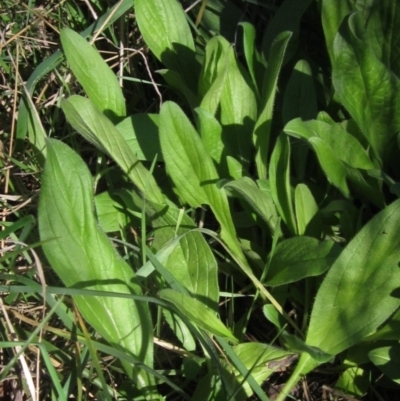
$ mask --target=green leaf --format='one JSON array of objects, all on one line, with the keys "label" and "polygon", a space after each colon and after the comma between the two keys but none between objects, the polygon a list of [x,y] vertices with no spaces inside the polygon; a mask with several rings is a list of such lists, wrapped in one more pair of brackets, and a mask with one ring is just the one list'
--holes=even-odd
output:
[{"label": "green leaf", "polygon": [[160,203],[164,203],[164,198],[153,177],[149,172],[138,160],[126,142],[124,138],[118,130],[107,117],[100,113],[90,100],[79,96],[72,96],[62,102],[61,106],[66,116],[68,121],[84,138],[110,155],[138,188],[149,200]]},{"label": "green leaf", "polygon": [[243,199],[257,214],[267,225],[273,233],[275,231],[278,220],[278,215],[271,196],[269,196],[263,191],[248,177],[244,177],[228,183],[224,185],[224,188],[231,190],[241,199]]},{"label": "green leaf", "polygon": [[222,0],[208,0],[206,3],[202,1],[202,5],[197,8],[194,8],[194,12],[197,17],[199,9],[204,3],[206,6],[202,15],[201,21],[199,26],[202,36],[210,36],[211,40],[216,34],[222,36],[232,43],[236,40],[237,31],[237,27],[243,18],[243,10],[233,3]]},{"label": "green leaf", "polygon": [[366,20],[366,33],[367,39],[378,59],[382,61],[386,66],[390,70],[399,77],[400,75],[400,54],[398,46],[400,39],[400,34],[398,28],[400,21],[400,8],[398,3],[390,0],[373,1],[365,18]]},{"label": "green leaf", "polygon": [[[101,30],[107,29],[111,25],[127,12],[132,7],[131,0],[124,0],[112,7],[84,30],[81,34],[84,38]],[[36,84],[47,74],[58,66],[63,60],[62,52],[58,50],[39,64],[37,66],[29,78],[25,85],[27,91],[27,95],[32,95]],[[20,103],[18,112],[17,131],[17,139],[20,139],[22,143],[28,129],[28,106],[29,96],[25,96]]]},{"label": "green leaf", "polygon": [[253,25],[247,22],[241,22],[240,25],[242,27],[244,36],[243,38],[244,44],[244,53],[249,73],[251,77],[254,89],[258,99],[260,95],[258,92],[259,85],[257,81],[256,74],[255,70],[258,57],[257,56],[257,51],[255,48],[256,31]]},{"label": "green leaf", "polygon": [[385,65],[377,56],[372,48],[368,43],[365,36],[364,21],[360,13],[355,13],[345,20],[334,42],[333,84],[340,100],[354,119],[371,146],[374,154],[382,163],[386,163],[397,134],[400,130],[400,79],[388,69]]},{"label": "green leaf", "polygon": [[197,64],[195,61],[195,48],[193,38],[186,17],[185,13],[180,3],[176,0],[135,0],[134,5],[135,16],[141,33],[146,43],[152,52],[168,69],[172,69],[180,74],[190,89],[194,89],[196,83],[197,85]]},{"label": "green leaf", "polygon": [[314,85],[311,68],[306,60],[299,60],[296,64],[289,80],[287,84],[284,96],[282,114],[284,123],[288,123],[292,119],[299,117],[304,121],[316,118],[318,112],[316,95]]},{"label": "green leaf", "polygon": [[329,269],[340,253],[341,248],[332,241],[320,241],[310,237],[300,236],[285,240],[279,243],[271,259],[267,275],[265,281],[268,286],[276,286],[291,283],[302,279],[308,277],[320,275]]},{"label": "green leaf", "polygon": [[[217,79],[224,75],[227,70],[226,64],[227,60],[226,57],[228,53],[230,46],[229,42],[223,37],[220,36],[216,36],[208,41],[205,51],[205,58],[202,67],[199,83],[199,93],[203,98],[211,89]],[[218,86],[218,92],[216,90],[217,88],[212,89],[214,96],[218,93],[217,99],[219,100],[216,103],[218,104],[223,88],[222,81]],[[207,108],[210,112],[215,113],[216,109],[214,105],[211,109]]]},{"label": "green leaf", "polygon": [[[400,300],[397,292],[400,285],[400,272],[399,268],[400,254],[400,200],[394,202],[372,218],[358,233],[341,253],[329,271],[318,291],[312,312],[306,342],[310,347],[315,347],[328,354],[335,355],[358,343],[369,334],[378,328],[400,305]],[[303,376],[320,364],[307,353],[303,353],[295,370],[283,389],[281,400]]]},{"label": "green leaf", "polygon": [[279,214],[288,227],[292,234],[296,234],[297,230],[294,212],[293,208],[292,191],[290,183],[290,146],[289,139],[282,134],[280,134],[277,140],[275,147],[271,156],[269,170],[271,194]]},{"label": "green leaf", "polygon": [[341,128],[341,126],[337,124],[331,124],[321,121],[316,120],[306,121],[296,118],[288,123],[283,130],[291,136],[303,138],[309,141],[315,137],[322,139],[325,145],[330,147],[335,154],[337,155],[336,158],[346,163],[345,164],[354,168],[367,170],[375,168],[367,152],[356,138]]},{"label": "green leaf", "polygon": [[[246,369],[248,369],[255,381],[261,385],[272,374],[278,370],[288,368],[296,357],[293,353],[270,345],[255,342],[238,344],[232,348],[234,352],[243,364]],[[233,373],[237,383],[243,383],[235,400],[245,400],[252,396],[254,392],[245,377],[244,378],[236,368]]]},{"label": "green leaf", "polygon": [[269,147],[273,115],[273,111],[277,89],[277,84],[279,75],[282,65],[285,52],[292,34],[289,32],[282,32],[273,42],[270,50],[268,66],[265,73],[265,81],[262,96],[262,110],[256,122],[253,133],[253,140],[256,151],[256,166],[259,180],[267,178],[267,159],[269,152]]},{"label": "green leaf", "polygon": [[100,226],[102,230],[106,233],[112,232],[116,232],[123,228],[127,225],[129,220],[126,214],[121,211],[122,205],[115,201],[109,192],[103,192],[95,197],[95,206],[97,218]]},{"label": "green leaf", "polygon": [[222,128],[219,122],[210,112],[206,110],[201,108],[194,109],[198,116],[198,126],[202,141],[208,153],[217,164],[218,166],[222,161],[222,156],[224,149],[224,144],[222,140]]},{"label": "green leaf", "polygon": [[341,24],[346,16],[355,11],[361,11],[365,6],[366,2],[364,1],[343,0],[339,1],[335,0],[322,0],[322,22],[327,48],[331,60],[332,62],[334,57],[333,54],[334,40],[337,33]]},{"label": "green leaf", "polygon": [[[344,130],[341,125],[331,121],[327,122],[319,120],[302,121],[298,118],[291,121],[285,126],[284,131],[293,137],[306,139],[312,146],[316,152],[320,164],[327,176],[328,180],[336,186],[348,197],[348,190],[346,178],[351,181],[355,190],[372,201],[379,207],[383,207],[384,203],[380,186],[378,181],[367,176],[362,170],[369,170],[374,169],[374,165],[367,152],[362,146],[356,137]],[[327,115],[322,115],[318,117],[327,121]]]},{"label": "green leaf", "polygon": [[157,161],[161,161],[163,160],[159,138],[158,128],[159,120],[158,114],[148,114],[142,113],[132,115],[126,118],[116,125],[116,127],[123,137],[129,147],[137,158],[142,161],[148,161],[152,162],[157,155]]},{"label": "green leaf", "polygon": [[367,337],[364,341],[373,342],[380,340],[395,340],[397,341],[400,337],[400,309],[399,309],[375,332],[375,333]]},{"label": "green leaf", "polygon": [[[336,354],[355,344],[373,331],[385,321],[400,306],[400,301],[393,292],[400,286],[400,272],[399,268],[400,254],[400,201],[396,201],[379,213],[368,222],[342,252],[329,271],[318,292],[312,313],[307,339],[308,344],[316,346],[329,353]],[[359,296],[367,291],[369,296]]]},{"label": "green leaf", "polygon": [[222,238],[226,240],[233,246],[238,246],[236,239],[235,229],[232,223],[227,198],[225,192],[217,188],[216,184],[218,176],[212,160],[208,154],[199,136],[190,122],[179,106],[172,102],[164,102],[160,114],[160,139],[165,161],[170,175],[183,199],[193,207],[197,207],[203,204],[209,204],[222,228]]},{"label": "green leaf", "polygon": [[175,103],[169,102],[165,102],[162,107],[160,113],[160,139],[162,150],[168,173],[171,177],[176,187],[176,191],[184,202],[193,207],[199,207],[203,204],[207,203],[207,197],[205,191],[205,186],[210,184],[210,180],[216,182],[218,177],[210,157],[207,153],[198,134],[184,113]]},{"label": "green leaf", "polygon": [[184,234],[181,238],[179,244],[171,254],[166,264],[166,267],[182,286],[186,288],[192,297],[198,299],[210,309],[217,310],[217,305],[219,297],[218,278],[218,266],[213,253],[204,238],[200,233],[192,232]]},{"label": "green leaf", "polygon": [[192,334],[186,325],[179,316],[175,314],[164,308],[163,309],[163,314],[166,321],[186,350],[190,351],[194,351],[196,348],[196,342]]},{"label": "green leaf", "polygon": [[395,382],[400,384],[400,344],[396,344],[396,345],[374,349],[374,350],[369,352],[369,357],[372,362],[387,376]]},{"label": "green leaf", "polygon": [[201,302],[189,296],[170,289],[164,289],[159,292],[160,298],[169,301],[174,305],[176,309],[199,327],[214,335],[228,339],[236,344],[238,341],[223,323],[217,318],[215,313],[209,309]]},{"label": "green leaf", "polygon": [[245,170],[249,166],[252,154],[252,139],[251,135],[257,115],[257,104],[255,94],[249,83],[250,79],[245,71],[236,58],[234,50],[231,46],[227,51],[226,60],[226,68],[222,92],[220,100],[221,114],[220,120],[223,127],[223,135],[227,154],[241,162]]},{"label": "green leaf", "polygon": [[367,392],[370,386],[370,372],[359,367],[350,367],[343,372],[340,376],[338,380],[335,385],[335,389],[336,389],[350,395],[361,397]]},{"label": "green leaf", "polygon": [[350,197],[350,192],[346,180],[347,171],[345,166],[341,163],[338,163],[338,159],[337,155],[334,151],[325,141],[320,138],[316,137],[309,138],[309,142],[312,146],[317,156],[321,166],[327,176],[328,180],[334,184],[343,194],[346,197]]},{"label": "green leaf", "polygon": [[196,95],[188,86],[184,81],[179,73],[173,70],[169,69],[162,69],[157,71],[164,79],[168,85],[178,91],[186,100],[192,109],[198,106],[199,101]]},{"label": "green leaf", "polygon": [[108,117],[113,121],[126,115],[125,100],[120,86],[116,76],[100,55],[97,50],[90,45],[82,36],[70,29],[65,28],[61,32],[60,36],[63,49],[65,55],[73,73],[95,106]]},{"label": "green leaf", "polygon": [[286,332],[282,332],[282,340],[284,343],[285,347],[289,349],[293,352],[301,353],[306,355],[314,361],[314,363],[320,364],[328,362],[332,360],[333,356],[324,352],[320,349],[316,347],[308,345],[303,340],[299,338],[294,335],[289,334]]},{"label": "green leaf", "polygon": [[196,226],[191,218],[184,212],[175,206],[170,204],[166,205],[152,204],[147,200],[144,205],[149,222],[153,228],[153,235],[152,248],[157,250],[156,257],[179,285],[187,290],[190,295],[199,299],[211,309],[216,310],[219,296],[217,263],[210,247],[201,233],[195,230]]},{"label": "green leaf", "polygon": [[298,184],[295,190],[295,206],[296,218],[298,230],[298,235],[304,235],[308,227],[312,220],[317,214],[319,210],[318,206],[311,192],[308,187],[304,184]]},{"label": "green leaf", "polygon": [[[39,209],[39,229],[44,252],[52,267],[67,287],[105,291],[110,291],[128,294],[141,294],[141,290],[134,282],[135,277],[132,270],[115,251],[109,240],[99,228],[93,213],[93,181],[89,171],[78,155],[67,146],[56,140],[47,140],[47,161],[44,172]],[[110,343],[130,353],[152,367],[153,360],[152,323],[147,304],[122,298],[110,297],[95,297],[75,296],[75,301],[84,318]],[[137,382],[141,387],[153,381],[145,372],[139,371],[133,373],[130,365],[127,369],[131,376],[137,375]]]},{"label": "green leaf", "polygon": [[285,56],[285,62],[290,59],[297,50],[297,44],[301,19],[304,13],[311,4],[312,0],[285,0],[279,8],[273,18],[269,23],[262,39],[262,50],[265,58],[269,65],[271,61],[273,43],[279,35],[286,31],[287,32],[292,32],[293,38],[294,39],[289,45],[287,54]]}]

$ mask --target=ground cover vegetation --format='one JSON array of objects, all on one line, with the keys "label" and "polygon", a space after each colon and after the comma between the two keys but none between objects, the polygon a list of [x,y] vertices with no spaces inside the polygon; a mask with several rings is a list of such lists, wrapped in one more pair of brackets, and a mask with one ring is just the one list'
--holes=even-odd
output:
[{"label": "ground cover vegetation", "polygon": [[184,1],[171,0],[72,1],[5,1],[0,6],[1,137],[0,150],[2,219],[0,267],[1,349],[0,397],[31,400],[190,400],[194,401],[289,400],[397,400],[400,380],[400,166],[400,6],[393,0],[218,0]]}]

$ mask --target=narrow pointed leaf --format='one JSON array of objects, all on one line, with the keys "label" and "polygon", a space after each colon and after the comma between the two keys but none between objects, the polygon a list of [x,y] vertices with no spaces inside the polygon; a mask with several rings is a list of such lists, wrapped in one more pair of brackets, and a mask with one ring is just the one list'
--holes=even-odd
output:
[{"label": "narrow pointed leaf", "polygon": [[292,191],[290,183],[290,146],[289,139],[282,134],[278,138],[273,152],[271,157],[269,170],[271,194],[279,214],[294,235],[297,231],[293,206]]},{"label": "narrow pointed leaf", "polygon": [[269,147],[274,104],[277,91],[277,84],[279,75],[282,65],[285,52],[292,34],[289,32],[283,32],[276,37],[272,44],[269,56],[268,66],[265,73],[265,80],[263,92],[261,95],[263,104],[254,128],[253,136],[253,140],[256,151],[256,166],[259,180],[267,178],[267,159],[269,151]]}]

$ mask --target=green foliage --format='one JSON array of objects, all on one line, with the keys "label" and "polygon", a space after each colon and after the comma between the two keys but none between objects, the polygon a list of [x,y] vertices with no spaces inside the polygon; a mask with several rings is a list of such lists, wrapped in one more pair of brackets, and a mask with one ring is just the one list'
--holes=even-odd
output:
[{"label": "green foliage", "polygon": [[[61,31],[62,50],[68,66],[87,96],[70,95],[59,104],[68,124],[98,150],[98,161],[91,173],[76,152],[58,140],[48,140],[36,113],[30,123],[31,141],[45,165],[39,211],[40,240],[49,263],[70,294],[87,323],[115,349],[130,380],[149,401],[167,396],[162,381],[178,392],[174,383],[156,373],[166,359],[154,358],[153,333],[181,343],[180,358],[171,358],[174,371],[184,376],[182,397],[197,400],[243,400],[255,394],[262,400],[268,400],[260,385],[278,368],[287,368],[298,354],[299,362],[276,400],[283,401],[300,378],[322,364],[331,363],[342,372],[336,388],[359,396],[368,387],[364,380],[379,371],[398,386],[400,256],[399,143],[399,79],[398,44],[399,7],[392,1],[335,1],[285,0],[277,10],[272,6],[266,27],[257,16],[259,2],[248,2],[250,20],[241,21],[240,7],[229,1],[209,0],[186,14],[178,0],[135,0],[133,9],[141,35],[155,58],[149,65],[161,65],[162,103],[160,110],[144,109],[136,113],[130,102],[128,106],[116,75],[96,50],[81,35],[67,28]],[[264,312],[261,331],[273,334],[248,343],[259,308]],[[104,232],[123,240],[119,256]],[[96,365],[96,344],[87,349]],[[316,38],[315,50],[310,51],[310,37]],[[90,344],[90,333],[82,329],[82,335]],[[26,124],[23,105],[21,132]],[[321,28],[314,33],[310,20]],[[134,368],[126,360],[135,360]]]},{"label": "green foliage", "polygon": [[[112,291],[129,294],[141,294],[140,286],[134,284],[134,273],[130,268],[116,253],[108,239],[98,228],[93,213],[93,183],[90,173],[82,160],[69,147],[55,140],[48,140],[46,167],[43,176],[43,184],[39,211],[40,235],[44,244],[43,249],[49,261],[66,286],[70,287]],[[76,297],[75,301],[86,320],[111,343],[127,351],[148,365],[152,366],[152,328],[149,310],[146,304],[132,302],[122,298]],[[132,380],[137,374],[137,383],[141,388],[149,385],[152,381],[145,374],[130,372]],[[137,320],[142,323],[137,326]]]}]

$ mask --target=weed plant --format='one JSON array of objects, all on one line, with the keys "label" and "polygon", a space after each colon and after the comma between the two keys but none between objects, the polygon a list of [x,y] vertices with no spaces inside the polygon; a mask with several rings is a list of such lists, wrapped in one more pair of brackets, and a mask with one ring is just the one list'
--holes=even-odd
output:
[{"label": "weed plant", "polygon": [[66,0],[61,2],[4,2],[1,9],[1,138],[2,206],[0,271],[1,345],[0,396],[31,400],[183,400],[202,401],[362,399],[367,400],[395,400],[399,391],[400,183],[400,120],[399,7],[392,0],[345,2],[334,0],[203,0],[199,1],[155,0],[122,0],[117,3]]}]

